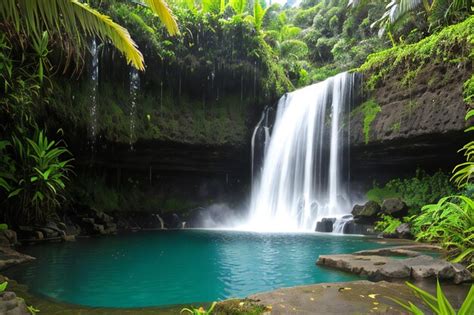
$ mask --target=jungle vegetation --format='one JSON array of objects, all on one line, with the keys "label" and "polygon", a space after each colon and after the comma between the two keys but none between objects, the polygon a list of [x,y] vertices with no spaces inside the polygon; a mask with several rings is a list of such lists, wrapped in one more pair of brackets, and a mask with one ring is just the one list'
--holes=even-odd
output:
[{"label": "jungle vegetation", "polygon": [[[106,1],[52,0],[5,0],[0,2],[0,162],[0,196],[2,221],[15,224],[47,221],[60,212],[71,190],[69,183],[74,174],[74,153],[87,147],[87,129],[90,124],[91,41],[98,41],[99,78],[97,138],[105,143],[133,143],[137,138],[198,144],[245,145],[248,134],[247,113],[258,110],[284,93],[298,87],[322,80],[341,71],[355,69],[368,74],[368,90],[375,88],[378,81],[397,66],[410,63],[425,64],[434,57],[457,63],[472,60],[473,31],[472,0],[412,0],[368,1],[342,0],[303,0],[299,6],[269,4],[260,0],[153,0],[139,1],[117,0]],[[412,223],[417,239],[440,242],[449,250],[453,260],[473,265],[473,205],[471,189],[473,163],[472,142],[463,147],[467,160],[455,169],[452,184],[458,188],[456,192],[445,176],[418,173],[412,181],[395,181],[388,184],[386,191],[405,196],[414,212],[420,214]],[[141,81],[135,120],[135,135],[130,135],[130,74],[134,67]],[[369,101],[365,112],[367,133],[378,107]],[[472,78],[465,82],[465,102],[472,107],[474,86]],[[427,180],[434,188],[426,191]]]}]

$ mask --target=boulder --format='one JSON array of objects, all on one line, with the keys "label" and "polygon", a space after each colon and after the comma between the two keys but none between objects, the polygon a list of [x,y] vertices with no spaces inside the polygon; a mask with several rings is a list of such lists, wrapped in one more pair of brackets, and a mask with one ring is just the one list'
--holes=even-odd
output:
[{"label": "boulder", "polygon": [[46,239],[47,238],[55,238],[60,236],[59,232],[56,231],[52,229],[44,227],[37,228],[37,230],[41,232],[42,232]]},{"label": "boulder", "polygon": [[401,223],[396,229],[396,231],[395,231],[399,239],[400,238],[405,239],[409,239],[413,238],[413,236],[411,232],[411,225],[408,223]]},{"label": "boulder", "polygon": [[380,205],[377,202],[373,201],[369,201],[362,205],[355,205],[352,211],[352,214],[356,222],[357,221],[370,221],[372,222],[376,220],[379,213],[381,209]]},{"label": "boulder", "polygon": [[13,246],[17,244],[18,242],[17,236],[16,232],[12,230],[7,229],[5,230],[1,230],[0,233],[0,246]]},{"label": "boulder", "polygon": [[373,225],[365,223],[359,223],[352,220],[346,223],[343,228],[343,234],[348,234],[369,235],[376,235]]},{"label": "boulder", "polygon": [[95,219],[94,218],[90,218],[86,217],[84,218],[82,218],[82,222],[87,223],[93,224],[95,223]]},{"label": "boulder", "polygon": [[434,258],[430,256],[424,255],[419,256],[405,259],[404,263],[411,267],[411,277],[415,279],[433,278],[446,279],[453,279],[455,275],[456,271],[452,264],[444,260]]},{"label": "boulder", "polygon": [[95,233],[93,234],[103,234],[101,235],[107,234],[105,230],[104,225],[98,224],[93,224],[93,230]]},{"label": "boulder", "polygon": [[0,292],[0,314],[11,315],[30,315],[24,300],[17,297],[15,293],[10,291]]},{"label": "boulder", "polygon": [[114,221],[114,219],[113,217],[109,215],[104,212],[100,211],[96,211],[96,216],[97,220],[96,221],[100,223],[110,223]]},{"label": "boulder", "polygon": [[[23,254],[22,254],[9,247],[0,247],[0,270],[19,264],[31,261],[35,259],[36,258]],[[0,314],[2,314],[1,311]]]},{"label": "boulder", "polygon": [[323,232],[330,233],[333,231],[333,227],[334,223],[336,220],[335,218],[323,218],[321,221],[317,222],[316,227],[316,232]]},{"label": "boulder", "polygon": [[382,213],[385,214],[390,215],[397,218],[401,218],[407,215],[408,213],[408,208],[404,201],[400,198],[388,198],[383,201],[381,209]]},{"label": "boulder", "polygon": [[462,264],[456,263],[452,265],[455,271],[455,274],[453,282],[456,284],[465,283],[465,282],[469,282],[471,281],[473,276],[472,275],[470,271],[465,268]]}]

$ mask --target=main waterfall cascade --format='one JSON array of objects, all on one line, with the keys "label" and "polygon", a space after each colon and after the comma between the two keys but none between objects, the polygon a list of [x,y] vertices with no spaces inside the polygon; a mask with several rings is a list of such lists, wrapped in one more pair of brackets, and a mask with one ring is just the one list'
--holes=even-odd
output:
[{"label": "main waterfall cascade", "polygon": [[[348,169],[349,159],[349,128],[343,128],[349,122],[348,115],[354,99],[355,74],[342,73],[324,81],[284,95],[279,101],[273,129],[270,137],[269,112],[267,108],[257,125],[252,136],[252,177],[253,182],[251,203],[248,221],[245,225],[245,229],[260,231],[314,231],[317,222],[324,218],[336,218],[335,226],[341,231],[340,225],[347,217],[351,205],[348,193],[349,173]],[[259,165],[258,151],[263,157],[263,165]]]}]

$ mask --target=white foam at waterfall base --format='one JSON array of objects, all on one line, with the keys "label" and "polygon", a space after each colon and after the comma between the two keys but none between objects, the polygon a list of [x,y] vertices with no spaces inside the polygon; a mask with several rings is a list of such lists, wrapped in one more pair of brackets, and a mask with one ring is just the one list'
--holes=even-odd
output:
[{"label": "white foam at waterfall base", "polygon": [[[263,161],[263,168],[253,179],[252,197],[248,219],[240,228],[245,230],[262,231],[315,231],[316,222],[324,218],[340,218],[351,210],[347,190],[348,172],[343,172],[343,166],[348,156],[347,152],[348,136],[347,132],[343,132],[344,115],[348,113],[353,94],[354,74],[342,73],[334,77],[287,94],[280,99],[275,122]],[[253,135],[257,134],[258,128],[264,127],[261,119]],[[253,138],[252,145],[256,144]]]}]

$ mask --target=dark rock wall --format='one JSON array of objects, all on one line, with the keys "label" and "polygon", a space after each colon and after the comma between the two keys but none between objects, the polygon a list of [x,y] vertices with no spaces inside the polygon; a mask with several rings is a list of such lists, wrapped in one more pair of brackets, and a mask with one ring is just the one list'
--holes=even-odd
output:
[{"label": "dark rock wall", "polygon": [[466,126],[464,119],[466,108],[462,93],[463,84],[472,73],[472,65],[468,64],[444,63],[439,62],[422,67],[413,79],[408,79],[406,71],[394,72],[390,74],[380,82],[373,92],[365,97],[372,98],[380,106],[381,110],[370,125],[368,143],[366,143],[363,132],[364,116],[362,112],[351,116],[350,124],[351,140],[351,171],[354,183],[364,186],[371,184],[373,180],[383,182],[391,178],[412,174],[417,167],[432,171],[440,169],[450,171],[452,167],[462,160],[462,156],[456,152],[466,143],[467,138],[463,131]]}]

